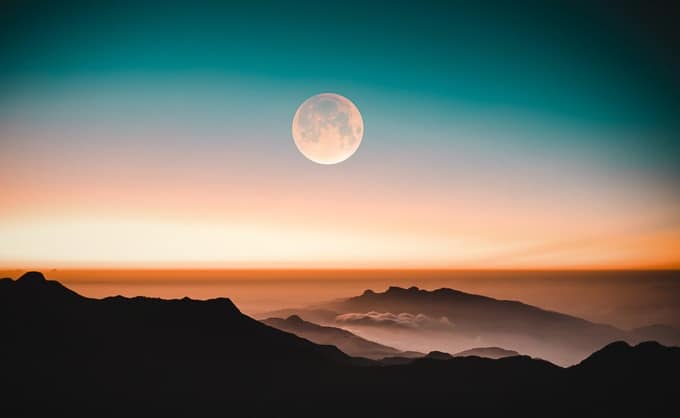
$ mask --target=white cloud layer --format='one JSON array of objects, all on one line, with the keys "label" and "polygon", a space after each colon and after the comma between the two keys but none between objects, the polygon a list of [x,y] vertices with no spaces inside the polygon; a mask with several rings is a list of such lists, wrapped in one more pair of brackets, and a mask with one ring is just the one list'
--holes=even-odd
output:
[{"label": "white cloud layer", "polygon": [[348,325],[383,326],[410,328],[428,328],[433,329],[452,328],[453,324],[449,321],[447,317],[434,318],[421,313],[416,314],[408,313],[403,313],[395,314],[388,312],[383,313],[373,311],[366,313],[349,313],[338,315],[335,319],[336,322]]}]

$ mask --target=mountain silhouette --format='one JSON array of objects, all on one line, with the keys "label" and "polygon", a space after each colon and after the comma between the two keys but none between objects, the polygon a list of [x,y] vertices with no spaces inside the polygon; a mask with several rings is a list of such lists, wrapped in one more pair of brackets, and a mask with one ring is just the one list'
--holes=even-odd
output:
[{"label": "mountain silhouette", "polygon": [[501,300],[445,288],[429,291],[415,287],[405,288],[391,286],[383,293],[367,290],[358,296],[315,305],[314,309],[291,309],[278,311],[279,314],[298,315],[306,319],[323,325],[338,326],[351,331],[361,331],[362,337],[404,350],[428,352],[439,351],[454,353],[483,345],[501,347],[551,361],[564,366],[576,364],[595,350],[613,341],[624,340],[634,343],[649,339],[659,340],[667,344],[680,344],[680,338],[671,327],[648,327],[629,332],[609,325],[594,323],[577,317],[543,309],[516,301]]},{"label": "mountain silhouette", "polygon": [[269,318],[262,321],[266,324],[273,327],[296,335],[318,344],[335,346],[345,353],[354,357],[362,357],[372,359],[381,359],[394,356],[405,357],[420,357],[424,354],[416,352],[403,352],[394,348],[373,342],[360,337],[348,331],[338,328],[318,325],[311,322],[305,321],[297,315],[291,315],[287,319],[277,318]]},{"label": "mountain silhouette", "polygon": [[167,416],[174,417],[223,416],[447,416],[451,415],[478,416],[509,414],[563,416],[638,414],[644,416],[657,415],[671,407],[680,391],[674,381],[680,372],[680,350],[646,342],[633,347],[625,343],[610,344],[569,369],[523,355],[493,360],[479,357],[419,358],[408,364],[392,365],[350,357],[334,347],[318,344],[266,325],[241,313],[227,297],[207,300],[109,297],[102,299],[85,298],[33,272],[17,280],[0,280],[0,358],[2,362],[0,416]]},{"label": "mountain silhouette", "polygon": [[626,339],[628,342],[636,344],[641,342],[653,340],[666,345],[680,345],[680,331],[671,326],[660,324],[650,325],[636,328],[630,331]]},{"label": "mountain silhouette", "polygon": [[440,360],[449,360],[453,358],[451,354],[439,351],[432,351],[425,356],[425,358],[429,359]]},{"label": "mountain silhouette", "polygon": [[[516,356],[521,356],[517,352],[496,347],[479,347],[452,354],[439,351],[432,351],[424,356],[420,356],[428,359],[441,360],[449,360],[455,357],[476,357],[493,359],[497,359]],[[393,356],[391,357],[385,357],[379,362],[384,365],[401,365],[411,363],[420,357],[415,356],[410,358],[405,356]]]},{"label": "mountain silhouette", "polygon": [[57,281],[47,280],[41,272],[33,271],[25,273],[15,282],[8,278],[0,279],[0,288],[6,288],[18,294],[29,294],[34,298],[45,298],[51,300],[54,298],[77,298],[80,296]]},{"label": "mountain silhouette", "polygon": [[516,356],[520,355],[518,352],[497,347],[477,347],[470,349],[466,350],[453,354],[453,357],[463,357],[474,356],[495,359]]}]

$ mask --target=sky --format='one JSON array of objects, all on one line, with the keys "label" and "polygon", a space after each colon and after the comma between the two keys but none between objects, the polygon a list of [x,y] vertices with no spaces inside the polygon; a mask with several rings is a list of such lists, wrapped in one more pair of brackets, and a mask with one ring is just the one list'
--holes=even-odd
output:
[{"label": "sky", "polygon": [[[529,268],[680,268],[680,70],[678,13],[661,3],[623,2],[608,6],[595,2],[477,2],[473,5],[454,2],[242,2],[54,2],[8,1],[0,6],[0,268]],[[353,156],[338,165],[322,166],[305,159],[294,145],[290,126],[297,107],[312,95],[328,92],[344,95],[358,107],[365,123],[362,144]]]}]

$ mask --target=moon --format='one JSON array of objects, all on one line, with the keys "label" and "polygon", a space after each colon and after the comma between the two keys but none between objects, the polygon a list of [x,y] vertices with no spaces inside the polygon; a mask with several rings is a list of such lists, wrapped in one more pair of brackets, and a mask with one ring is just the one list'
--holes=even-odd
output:
[{"label": "moon", "polygon": [[298,108],[294,116],[292,124],[292,134],[296,147],[305,157],[314,162],[326,165],[336,164],[346,160],[356,152],[362,140],[364,132],[364,125],[362,117],[356,105],[344,96],[332,93],[323,93],[311,97],[303,102]]}]

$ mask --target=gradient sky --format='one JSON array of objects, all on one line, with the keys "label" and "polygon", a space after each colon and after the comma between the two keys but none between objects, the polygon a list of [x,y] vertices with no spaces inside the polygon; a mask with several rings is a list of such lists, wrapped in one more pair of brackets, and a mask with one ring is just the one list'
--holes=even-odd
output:
[{"label": "gradient sky", "polygon": [[[0,9],[0,268],[85,267],[425,267],[448,268],[677,268],[680,262],[680,37],[674,28],[680,16],[669,8],[624,2],[605,7],[586,2],[545,3],[481,2],[477,6],[420,2],[245,2],[240,6],[219,2],[9,2]],[[290,134],[293,112],[306,98],[325,91],[345,95],[359,107],[365,123],[365,137],[355,156],[333,167],[308,162],[296,149]]]}]

